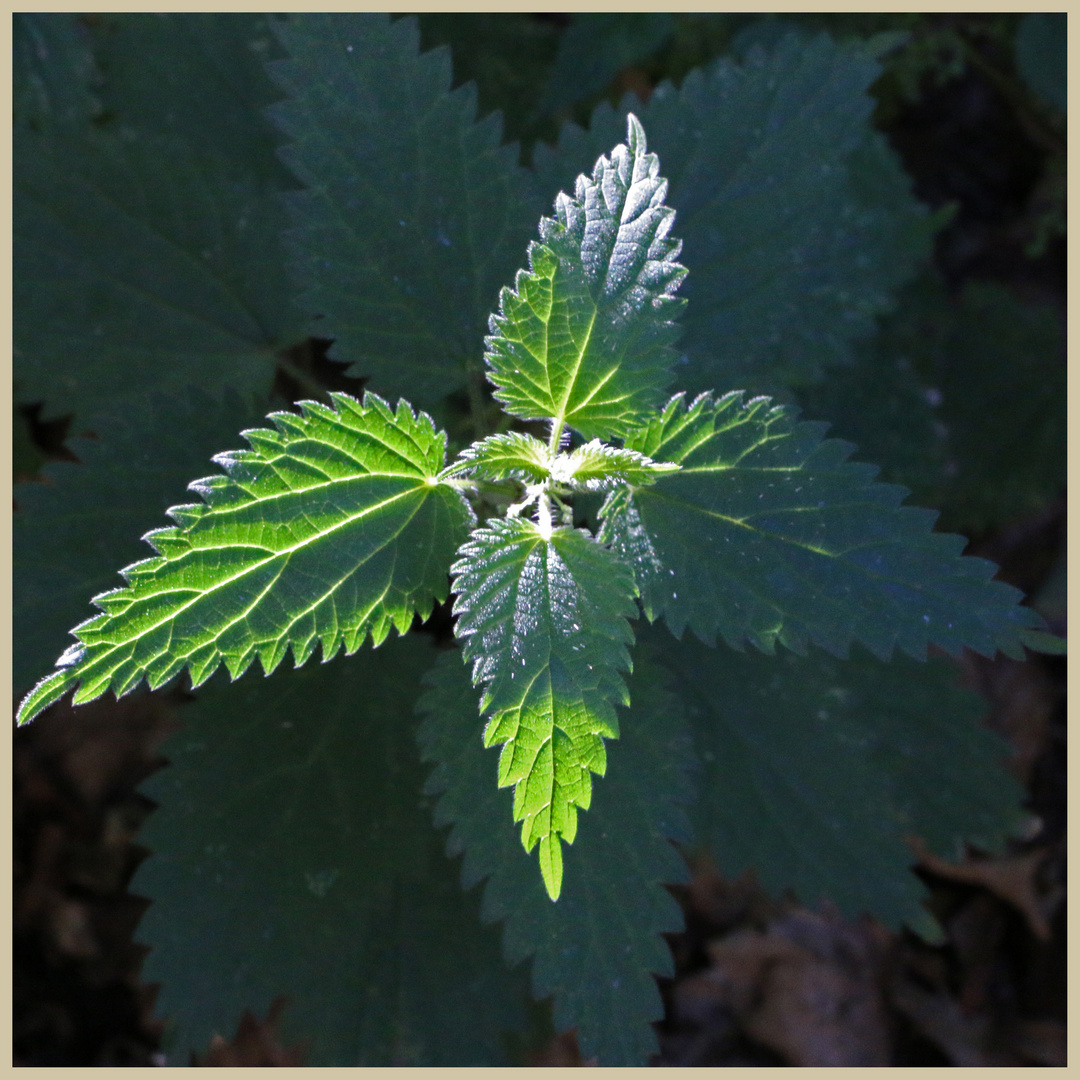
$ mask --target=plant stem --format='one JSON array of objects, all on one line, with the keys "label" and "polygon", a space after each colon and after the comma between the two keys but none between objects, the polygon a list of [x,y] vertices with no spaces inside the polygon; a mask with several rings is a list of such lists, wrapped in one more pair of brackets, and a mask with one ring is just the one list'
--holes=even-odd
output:
[{"label": "plant stem", "polygon": [[549,445],[549,454],[553,460],[558,453],[563,429],[563,420],[557,419],[552,418],[552,433]]}]

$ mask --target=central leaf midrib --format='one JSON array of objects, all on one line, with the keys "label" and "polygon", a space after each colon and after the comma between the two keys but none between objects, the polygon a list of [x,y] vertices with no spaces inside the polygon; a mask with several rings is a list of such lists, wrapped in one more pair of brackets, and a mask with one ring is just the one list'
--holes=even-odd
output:
[{"label": "central leaf midrib", "polygon": [[581,347],[578,352],[573,369],[567,382],[566,388],[553,420],[552,453],[557,449],[557,443],[567,416],[567,408],[583,364],[584,356],[588,349],[598,313],[598,307],[594,302],[593,311]]},{"label": "central leaf midrib", "polygon": [[[401,499],[421,489],[417,486],[394,496],[373,507],[367,508],[317,535],[247,566],[235,574],[206,588],[184,604],[138,634],[114,645],[93,659],[92,663],[98,665],[118,650],[135,644],[160,627],[174,621],[191,607],[207,597],[263,567],[284,556],[282,569],[288,564],[288,559],[294,552],[317,542],[338,529],[355,522],[373,512],[383,509]],[[237,619],[233,619],[210,639],[216,641]],[[84,643],[89,650],[95,645]],[[252,609],[249,605],[244,614]],[[221,545],[224,549],[230,545]]]},{"label": "central leaf midrib", "polygon": [[[793,539],[776,532],[767,531],[746,522],[706,508],[680,497],[665,493],[656,486],[641,490],[642,495],[664,499],[697,513],[739,526],[760,537],[777,541],[831,559],[840,561],[866,578],[899,585],[932,595],[921,582],[895,577],[875,571],[845,558],[849,553],[871,545],[865,544],[855,545],[840,552],[833,553]],[[893,539],[892,546],[897,543]]]}]

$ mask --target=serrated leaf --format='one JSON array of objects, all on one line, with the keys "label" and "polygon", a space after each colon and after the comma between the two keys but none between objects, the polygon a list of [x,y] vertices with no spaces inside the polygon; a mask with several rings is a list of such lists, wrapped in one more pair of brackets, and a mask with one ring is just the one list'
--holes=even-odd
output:
[{"label": "serrated leaf", "polygon": [[515,431],[488,437],[465,449],[454,464],[446,470],[446,475],[466,475],[495,480],[510,478],[532,485],[546,484],[570,492],[595,492],[612,490],[627,483],[647,486],[660,476],[679,469],[674,463],[658,463],[635,451],[616,447],[594,440],[567,452],[552,454],[549,447],[533,436]]},{"label": "serrated leaf", "polygon": [[138,410],[87,417],[86,425],[97,437],[70,439],[67,446],[80,461],[49,463],[43,470],[43,483],[18,484],[14,491],[17,510],[13,518],[13,680],[15,692],[24,694],[69,642],[68,630],[85,616],[87,599],[114,586],[117,568],[146,554],[139,538],[184,492],[188,481],[206,470],[213,454],[236,437],[236,432],[265,416],[266,405],[249,402],[230,392],[217,400],[191,389],[181,395],[154,396]]},{"label": "serrated leaf", "polygon": [[[806,42],[790,36],[767,52],[754,50],[741,65],[726,58],[690,73],[679,88],[662,82],[640,115],[670,182],[669,203],[677,209],[683,261],[691,270],[683,292],[688,301],[677,381],[691,392],[739,386],[771,392],[819,378],[827,368],[852,361],[854,340],[873,333],[875,315],[891,307],[893,293],[930,254],[932,234],[941,224],[912,198],[909,182],[893,152],[868,122],[875,102],[866,91],[881,72],[873,43],[836,42],[823,35]],[[603,150],[618,135],[627,109],[640,110],[639,99],[628,94],[615,110],[603,103],[593,114],[588,132],[567,124],[556,152],[539,145],[534,156],[538,186],[545,191],[568,183],[579,161]]]},{"label": "serrated leaf", "polygon": [[515,786],[513,820],[522,822],[522,845],[530,852],[539,842],[542,874],[552,900],[558,899],[562,880],[561,840],[573,844],[577,829],[577,808],[588,809],[591,798],[591,773],[606,773],[604,738],[619,737],[614,703],[628,703],[622,673],[631,667],[627,647],[634,639],[627,620],[636,614],[634,582],[628,570],[585,532],[564,527],[545,534],[533,523],[516,519],[496,519],[474,532],[453,567],[457,631],[465,658],[473,663],[473,683],[485,685],[479,708],[491,714],[484,732],[484,746],[502,745],[498,776],[499,787]]},{"label": "serrated leaf", "polygon": [[111,688],[120,697],[145,678],[153,689],[187,668],[196,687],[224,663],[235,680],[258,658],[265,673],[272,673],[291,647],[296,667],[306,662],[320,644],[325,662],[343,646],[350,655],[369,637],[378,646],[393,627],[404,634],[417,613],[423,618],[447,593],[447,570],[472,518],[459,492],[435,480],[444,462],[445,437],[425,414],[415,415],[403,400],[395,413],[383,399],[368,393],[363,402],[335,393],[333,409],[315,402],[301,402],[302,413],[271,413],[277,428],[243,432],[252,448],[217,456],[226,472],[189,485],[205,501],[171,508],[177,527],[154,530],[145,537],[159,554],[123,570],[129,585],[93,598],[103,612],[76,627],[77,642],[57,661],[59,670],[36,687],[20,706],[19,720],[24,723],[76,684],[75,704],[93,699]]},{"label": "serrated leaf", "polygon": [[446,472],[451,475],[467,475],[494,480],[511,478],[530,483],[540,483],[548,477],[550,472],[551,456],[547,446],[534,436],[517,432],[506,432],[487,437],[466,448]]},{"label": "serrated leaf", "polygon": [[166,1024],[169,1064],[186,1065],[190,1051],[203,1050],[213,1034],[231,1032],[244,1008],[261,1014],[277,994],[287,995],[283,1039],[313,1041],[306,1065],[507,1065],[502,1034],[523,1027],[528,990],[525,975],[506,971],[495,932],[480,925],[478,898],[463,895],[421,795],[423,772],[413,739],[412,703],[419,681],[436,654],[422,634],[322,666],[230,686],[221,676],[199,689],[194,703],[180,710],[181,730],[162,747],[169,764],[146,783],[144,791],[159,804],[139,834],[139,842],[151,849],[130,887],[152,901],[135,935],[151,947],[141,978],[162,984],[155,1008]]},{"label": "serrated leaf", "polygon": [[405,395],[428,408],[464,384],[471,368],[479,379],[477,348],[501,284],[511,278],[533,225],[535,201],[527,174],[516,165],[516,149],[500,146],[500,121],[494,114],[476,123],[475,87],[451,88],[450,60],[445,48],[419,55],[415,20],[368,14],[305,14],[276,25],[291,59],[271,65],[271,72],[290,97],[271,112],[291,140],[281,155],[308,189],[289,197],[295,226],[288,236],[307,309],[320,319],[318,333],[335,339],[330,356],[354,363],[353,373],[369,377],[379,392]]},{"label": "serrated leaf", "polygon": [[627,121],[627,141],[596,162],[591,178],[579,175],[573,199],[561,192],[555,203],[555,217],[540,220],[541,242],[529,246],[529,271],[519,271],[513,289],[502,289],[498,314],[493,316],[485,354],[496,397],[511,414],[526,419],[553,419],[557,432],[566,424],[588,437],[622,437],[659,402],[670,379],[677,328],[672,320],[684,304],[673,295],[687,272],[676,261],[682,244],[668,236],[675,214],[664,202],[667,188],[656,155],[647,153],[644,130],[631,113]]},{"label": "serrated leaf", "polygon": [[426,717],[418,733],[424,760],[437,762],[425,790],[440,796],[435,812],[436,824],[452,824],[447,846],[451,854],[465,853],[461,876],[466,889],[484,879],[483,918],[504,923],[504,951],[511,965],[533,955],[532,978],[536,997],[553,997],[555,1027],[560,1031],[575,1027],[582,1054],[604,1065],[643,1065],[658,1048],[650,1023],[663,1017],[663,1006],[653,973],[670,978],[674,971],[670,950],[660,934],[678,932],[683,926],[682,912],[663,884],[687,881],[686,866],[671,841],[685,842],[689,837],[683,805],[693,798],[693,762],[679,700],[664,691],[648,662],[637,663],[631,680],[634,702],[623,716],[621,745],[603,784],[597,786],[587,826],[567,853],[564,887],[558,904],[551,904],[530,860],[505,826],[512,799],[490,782],[494,761],[476,737],[475,693],[458,655],[443,655],[427,680],[431,687],[418,705]]},{"label": "serrated leaf", "polygon": [[25,400],[45,400],[53,411],[76,410],[84,416],[153,389],[181,390],[194,383],[214,395],[230,384],[246,392],[266,393],[273,378],[276,351],[294,342],[298,333],[277,244],[283,213],[273,186],[258,179],[238,178],[216,158],[204,156],[175,139],[142,135],[130,141],[95,132],[83,137],[26,132],[16,137],[14,151],[14,368]]},{"label": "serrated leaf", "polygon": [[838,440],[822,441],[823,424],[796,422],[788,411],[761,397],[747,402],[735,392],[718,399],[703,394],[688,406],[682,394],[673,399],[660,417],[626,441],[631,448],[679,463],[683,468],[648,488],[613,493],[604,506],[601,536],[632,566],[649,620],[663,615],[677,637],[688,626],[707,643],[719,636],[738,648],[745,639],[770,653],[777,641],[800,653],[811,641],[842,657],[856,640],[885,660],[896,647],[919,660],[931,644],[957,655],[964,646],[989,656],[997,649],[1022,658],[1021,630],[1043,624],[1033,609],[1019,606],[1020,591],[990,579],[996,568],[986,560],[960,556],[966,541],[960,536],[931,532],[936,513],[902,505],[904,488],[874,482],[875,466],[846,461],[854,447]]},{"label": "serrated leaf", "polygon": [[594,440],[576,448],[568,454],[559,455],[552,464],[552,476],[555,481],[576,491],[610,491],[628,484],[643,486],[653,483],[661,476],[678,470],[679,466],[670,462],[657,462],[634,450],[614,447]]},{"label": "serrated leaf", "polygon": [[480,116],[496,110],[501,112],[507,138],[528,147],[536,140],[535,107],[556,54],[562,30],[555,20],[538,19],[526,9],[513,12],[435,10],[417,13],[421,51],[426,52],[438,46],[446,46],[451,50],[454,86],[475,81]]},{"label": "serrated leaf", "polygon": [[568,27],[562,32],[557,52],[544,91],[535,109],[538,114],[558,114],[567,111],[574,104],[585,101],[604,91],[622,70],[640,64],[659,49],[675,30],[673,16],[669,13],[574,12]]},{"label": "serrated leaf", "polygon": [[932,937],[936,927],[923,905],[928,890],[910,870],[916,861],[909,839],[920,836],[937,855],[950,860],[962,858],[965,842],[995,853],[1022,822],[1022,788],[1004,769],[1009,746],[978,722],[986,707],[979,697],[959,684],[957,667],[941,657],[922,663],[901,657],[886,665],[862,655],[841,663],[814,649],[808,657],[770,657],[705,646],[688,636],[678,642],[654,630],[642,631],[642,643],[653,648],[685,703],[702,763],[699,798],[692,811],[697,842],[709,848],[725,876],[736,877],[750,869],[774,896],[792,889],[804,904],[830,900],[850,919],[868,913],[896,930],[903,922]]}]

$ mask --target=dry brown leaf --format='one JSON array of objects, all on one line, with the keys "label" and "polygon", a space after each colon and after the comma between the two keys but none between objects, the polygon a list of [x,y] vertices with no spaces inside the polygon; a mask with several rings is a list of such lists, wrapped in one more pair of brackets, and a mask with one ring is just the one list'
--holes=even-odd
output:
[{"label": "dry brown leaf", "polygon": [[1029,784],[1034,766],[1046,749],[1050,735],[1052,718],[1057,701],[1057,693],[1050,677],[1039,664],[999,657],[993,661],[967,654],[964,660],[969,683],[993,703],[986,725],[1007,739],[1014,751],[1008,766],[1013,775],[1025,785]]},{"label": "dry brown leaf", "polygon": [[1043,847],[1020,855],[988,859],[970,858],[959,864],[950,863],[930,853],[920,841],[913,844],[919,857],[920,866],[950,881],[981,886],[1011,905],[1023,914],[1034,936],[1040,940],[1050,940],[1051,930],[1036,880],[1037,871],[1049,852]]},{"label": "dry brown leaf", "polygon": [[287,1000],[283,997],[277,997],[271,1002],[266,1020],[256,1019],[248,1010],[243,1013],[233,1039],[229,1042],[219,1035],[214,1036],[205,1055],[200,1059],[192,1053],[191,1065],[206,1067],[293,1067],[302,1065],[307,1052],[307,1044],[302,1044],[289,1048],[283,1047],[279,1040],[278,1025]]},{"label": "dry brown leaf", "polygon": [[714,966],[676,989],[676,1001],[685,1016],[696,1012],[701,1019],[730,1008],[747,1035],[797,1066],[887,1066],[890,1060],[890,1039],[880,981],[881,951],[870,932],[835,919],[799,911],[772,925],[767,932],[743,931],[711,943],[708,950]]},{"label": "dry brown leaf", "polygon": [[576,1027],[558,1034],[540,1051],[535,1055],[531,1064],[535,1067],[572,1067],[595,1066],[598,1062],[594,1059],[584,1059],[581,1054],[576,1035]]}]

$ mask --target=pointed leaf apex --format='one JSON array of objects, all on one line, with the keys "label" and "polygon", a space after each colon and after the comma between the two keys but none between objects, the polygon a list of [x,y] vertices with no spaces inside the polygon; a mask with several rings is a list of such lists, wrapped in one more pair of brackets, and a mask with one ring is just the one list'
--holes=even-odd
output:
[{"label": "pointed leaf apex", "polygon": [[517,274],[514,289],[501,292],[499,312],[492,317],[485,355],[496,397],[510,414],[525,419],[553,419],[560,430],[565,424],[588,438],[624,438],[660,406],[676,360],[673,346],[679,331],[674,320],[685,303],[675,295],[687,271],[676,261],[682,244],[670,235],[675,212],[664,203],[667,188],[656,154],[647,154],[644,131],[635,117],[628,117],[628,142],[599,157],[590,175],[578,176],[572,197],[561,193],[555,203],[556,218],[543,218],[539,227],[542,244],[529,247],[529,271]]},{"label": "pointed leaf apex", "polygon": [[418,415],[403,401],[395,414],[381,397],[368,393],[363,402],[338,396],[335,409],[314,401],[302,404],[302,411],[272,414],[280,433],[264,432],[252,442],[267,448],[221,454],[215,458],[232,475],[209,477],[192,486],[207,500],[203,510],[181,508],[182,526],[153,530],[145,537],[161,554],[124,568],[128,585],[93,597],[102,611],[74,628],[77,640],[59,660],[60,671],[37,687],[24,703],[19,717],[29,719],[77,682],[76,705],[112,689],[120,698],[145,678],[155,688],[190,666],[195,685],[223,662],[236,680],[258,659],[267,676],[278,667],[291,646],[296,666],[310,658],[316,638],[330,657],[345,643],[351,654],[370,636],[373,646],[381,645],[393,627],[405,634],[416,611],[425,612],[446,596],[446,572],[473,516],[459,491],[433,481],[445,462],[445,436],[424,413]]},{"label": "pointed leaf apex", "polygon": [[78,677],[67,668],[60,668],[40,681],[21,702],[16,717],[17,724],[21,726],[29,722],[61,698],[79,681]]},{"label": "pointed leaf apex", "polygon": [[539,850],[539,860],[545,887],[550,898],[553,902],[557,902],[560,897],[563,874],[563,862],[561,850],[561,840],[557,834],[550,834],[540,839]]}]

